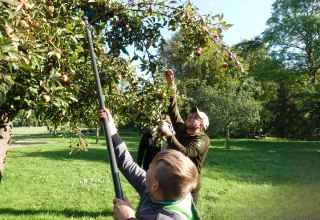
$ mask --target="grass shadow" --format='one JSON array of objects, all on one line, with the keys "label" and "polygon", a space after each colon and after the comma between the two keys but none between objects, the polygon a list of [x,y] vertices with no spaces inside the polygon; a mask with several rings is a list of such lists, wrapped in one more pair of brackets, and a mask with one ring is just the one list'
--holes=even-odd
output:
[{"label": "grass shadow", "polygon": [[225,149],[223,140],[218,140],[212,142],[215,147],[210,148],[204,165],[210,169],[202,175],[209,177],[212,176],[212,171],[216,173],[217,178],[221,178],[230,179],[239,182],[243,181],[261,184],[261,183],[282,184],[297,184],[310,183],[309,179],[304,177],[307,175],[312,175],[316,179],[320,180],[320,175],[317,168],[320,167],[320,142],[282,141],[266,141],[244,140],[235,140],[232,144],[231,149]]},{"label": "grass shadow", "polygon": [[[14,147],[9,150],[9,155],[12,149],[15,153],[12,157],[42,157],[54,160],[80,160],[93,161],[110,162],[108,153],[107,144],[104,139],[104,137],[101,137],[98,144],[92,144],[96,142],[92,137],[88,139],[91,143],[87,150],[88,151],[83,151],[75,152],[71,153],[67,143],[61,147],[51,150],[48,144],[52,144],[56,141],[57,143],[62,138],[53,136],[48,139],[43,139],[43,136],[32,136],[32,143],[30,140],[30,136],[24,136],[24,137],[16,139],[17,144],[22,144],[24,149],[24,147],[32,148],[32,150],[18,149]],[[137,157],[138,146],[139,136],[137,139],[137,135],[131,135],[126,135],[123,139],[127,145],[130,152],[135,161]]]},{"label": "grass shadow", "polygon": [[90,218],[105,217],[112,216],[113,214],[114,213],[110,210],[105,210],[101,212],[97,212],[83,211],[71,209],[64,209],[63,211],[49,210],[43,209],[39,210],[33,209],[24,209],[18,210],[20,209],[6,208],[0,208],[0,211],[1,215],[6,215],[19,216],[24,215],[28,216],[47,215],[52,216],[53,214],[56,216],[63,216],[67,218],[80,218],[82,219],[86,217]]}]

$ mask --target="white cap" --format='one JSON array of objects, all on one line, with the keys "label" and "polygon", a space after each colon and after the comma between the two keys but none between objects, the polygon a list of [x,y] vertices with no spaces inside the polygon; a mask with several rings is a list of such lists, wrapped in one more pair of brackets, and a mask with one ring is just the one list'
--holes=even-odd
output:
[{"label": "white cap", "polygon": [[200,118],[201,118],[203,122],[204,130],[206,130],[207,129],[209,125],[209,121],[208,117],[204,112],[200,111],[199,110],[197,107],[192,107],[191,109],[191,113],[197,113]]}]

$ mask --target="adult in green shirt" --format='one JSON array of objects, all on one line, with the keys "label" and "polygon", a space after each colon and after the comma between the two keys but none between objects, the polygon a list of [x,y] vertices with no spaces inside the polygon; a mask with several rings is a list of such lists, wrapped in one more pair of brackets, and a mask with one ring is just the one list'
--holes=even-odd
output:
[{"label": "adult in green shirt", "polygon": [[210,138],[203,132],[209,127],[209,120],[207,116],[204,112],[199,111],[198,107],[193,107],[190,112],[186,120],[184,121],[181,116],[178,108],[176,92],[176,87],[174,83],[174,75],[172,70],[166,70],[165,73],[168,85],[172,88],[173,94],[171,98],[169,107],[168,112],[175,132],[172,132],[164,121],[159,121],[158,125],[167,139],[168,144],[169,148],[178,150],[188,157],[194,162],[197,167],[199,174],[198,185],[192,192],[193,199],[196,204],[199,196],[200,184],[200,179],[201,169],[210,145]]}]

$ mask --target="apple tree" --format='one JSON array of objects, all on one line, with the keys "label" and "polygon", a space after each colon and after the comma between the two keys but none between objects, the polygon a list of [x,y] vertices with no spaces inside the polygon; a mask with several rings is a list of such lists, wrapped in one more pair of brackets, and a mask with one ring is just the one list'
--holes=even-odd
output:
[{"label": "apple tree", "polygon": [[3,139],[9,138],[12,122],[18,114],[24,114],[26,118],[33,117],[45,124],[51,129],[64,128],[69,132],[77,133],[82,126],[91,126],[97,123],[97,117],[96,113],[98,102],[94,76],[92,70],[87,38],[82,18],[84,14],[89,17],[90,29],[93,35],[93,42],[106,106],[111,109],[118,125],[124,125],[130,122],[141,125],[153,124],[156,117],[166,109],[168,91],[163,80],[162,72],[165,67],[155,51],[167,45],[163,29],[172,32],[179,31],[184,38],[178,51],[188,56],[199,55],[199,51],[209,43],[217,46],[219,53],[227,54],[229,50],[217,33],[230,27],[222,20],[222,16],[200,15],[197,9],[190,2],[174,1],[152,1],[142,0],[122,2],[107,0],[86,1],[80,0],[71,1],[17,0],[0,0],[1,13],[0,18],[0,132]]}]

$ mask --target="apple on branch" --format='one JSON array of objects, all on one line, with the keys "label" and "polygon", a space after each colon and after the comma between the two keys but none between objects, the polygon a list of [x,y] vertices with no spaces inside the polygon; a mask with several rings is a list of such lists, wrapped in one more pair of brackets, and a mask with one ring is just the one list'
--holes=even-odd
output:
[{"label": "apple on branch", "polygon": [[49,93],[44,93],[45,94],[42,94],[41,98],[44,102],[48,103],[49,101],[50,103],[51,97]]}]

